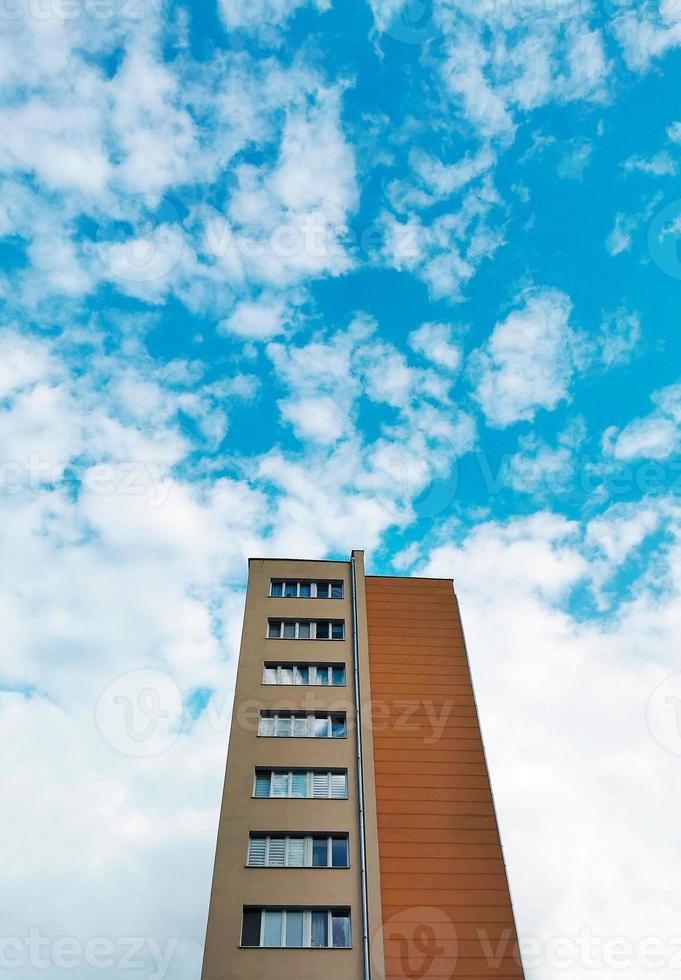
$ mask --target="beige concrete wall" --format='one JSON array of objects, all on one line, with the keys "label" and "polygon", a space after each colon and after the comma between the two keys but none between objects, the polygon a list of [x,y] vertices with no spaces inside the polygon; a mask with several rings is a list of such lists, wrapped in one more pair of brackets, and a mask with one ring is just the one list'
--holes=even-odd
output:
[{"label": "beige concrete wall", "polygon": [[[203,966],[202,980],[359,980],[362,976],[361,909],[352,669],[352,627],[350,568],[349,563],[251,559],[235,699]],[[352,912],[352,948],[348,950],[239,949],[243,905],[349,906]],[[347,832],[350,843],[350,869],[267,869],[246,867],[249,831]],[[252,799],[254,767],[348,768],[349,800],[290,800]],[[266,738],[257,736],[258,709],[338,710],[347,712],[348,735],[347,739]],[[264,661],[337,662],[346,664],[346,687],[287,687],[261,684]],[[268,640],[266,636],[267,618],[317,618],[346,620],[344,641]],[[269,583],[271,578],[332,579],[344,581],[343,600],[269,598]]]}]

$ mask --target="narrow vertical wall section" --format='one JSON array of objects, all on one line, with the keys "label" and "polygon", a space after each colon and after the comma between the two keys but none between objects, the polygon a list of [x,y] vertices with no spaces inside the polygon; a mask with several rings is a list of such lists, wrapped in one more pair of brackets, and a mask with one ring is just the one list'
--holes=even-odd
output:
[{"label": "narrow vertical wall section", "polygon": [[524,975],[518,959],[515,925],[457,603],[451,580],[365,577],[371,694],[376,805],[386,980],[415,976],[440,978],[516,980]]}]

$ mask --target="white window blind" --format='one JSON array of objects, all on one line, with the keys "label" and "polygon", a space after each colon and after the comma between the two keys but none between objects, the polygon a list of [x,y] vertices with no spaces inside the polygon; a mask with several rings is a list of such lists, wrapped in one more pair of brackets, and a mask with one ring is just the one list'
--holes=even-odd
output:
[{"label": "white window blind", "polygon": [[298,798],[347,799],[347,771],[309,770],[305,771],[263,770],[256,770],[252,795],[257,798]]},{"label": "white window blind", "polygon": [[305,864],[305,837],[289,838],[288,855],[288,866],[293,867],[303,867]]},{"label": "white window blind", "polygon": [[256,867],[265,866],[266,860],[266,855],[267,839],[264,837],[251,837],[249,845],[249,857],[248,861],[249,865]]},{"label": "white window blind", "polygon": [[313,834],[288,836],[276,835],[254,834],[249,838],[248,861],[249,867],[291,868],[300,867],[344,868],[348,866],[348,835],[323,835]]},{"label": "white window blind", "polygon": [[285,867],[286,845],[286,838],[278,838],[274,837],[269,839],[268,862],[268,866],[273,867]]},{"label": "white window blind", "polygon": [[325,772],[315,772],[313,775],[313,792],[312,794],[314,798],[328,798],[329,794],[329,773]]}]

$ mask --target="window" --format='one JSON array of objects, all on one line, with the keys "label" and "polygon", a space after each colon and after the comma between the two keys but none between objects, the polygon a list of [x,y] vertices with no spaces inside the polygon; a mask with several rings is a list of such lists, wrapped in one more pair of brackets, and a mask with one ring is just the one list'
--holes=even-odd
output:
[{"label": "window", "polygon": [[347,733],[346,720],[345,714],[279,712],[275,713],[264,711],[260,714],[258,736],[275,737],[288,737],[345,738]]},{"label": "window", "polygon": [[346,908],[336,909],[261,909],[243,908],[241,945],[245,947],[351,948],[350,910]]},{"label": "window", "polygon": [[273,639],[324,639],[343,640],[345,636],[344,621],[332,621],[284,620],[268,619],[267,637]]},{"label": "window", "polygon": [[328,867],[328,840],[324,838],[315,838],[312,843],[312,867]]},{"label": "window", "polygon": [[348,859],[348,839],[346,835],[283,835],[251,834],[249,840],[248,867],[300,867],[323,868],[347,868],[349,864]]},{"label": "window", "polygon": [[278,598],[297,598],[342,599],[344,595],[344,586],[342,581],[336,580],[309,581],[311,580],[298,581],[278,579],[272,579],[270,583],[270,596]]},{"label": "window", "polygon": [[348,793],[347,770],[293,770],[289,771],[283,770],[258,769],[255,774],[253,794],[254,798],[341,799],[347,799]]},{"label": "window", "polygon": [[263,679],[263,684],[282,685],[289,685],[344,686],[346,681],[345,668],[344,664],[313,664],[279,663],[268,662],[264,664]]}]

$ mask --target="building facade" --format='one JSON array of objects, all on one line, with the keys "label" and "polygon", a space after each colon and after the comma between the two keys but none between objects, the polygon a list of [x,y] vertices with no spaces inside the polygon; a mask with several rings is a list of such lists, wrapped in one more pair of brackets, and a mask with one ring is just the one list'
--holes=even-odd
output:
[{"label": "building facade", "polygon": [[355,551],[349,562],[251,559],[203,966],[202,980],[392,980],[408,977],[515,980],[522,977],[514,921],[456,598],[451,580],[365,576],[362,552]]}]

